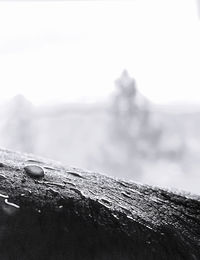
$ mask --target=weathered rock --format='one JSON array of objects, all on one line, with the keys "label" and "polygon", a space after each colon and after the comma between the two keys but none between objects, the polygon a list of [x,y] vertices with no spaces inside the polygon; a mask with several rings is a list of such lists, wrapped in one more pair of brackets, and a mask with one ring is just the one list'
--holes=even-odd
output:
[{"label": "weathered rock", "polygon": [[[154,187],[146,186],[107,177],[96,173],[86,172],[79,169],[65,167],[58,163],[33,156],[8,151],[0,150],[0,159],[6,167],[0,167],[0,174],[4,176],[0,181],[0,259],[41,260],[49,259],[62,260],[66,259],[71,260],[77,259],[100,260],[157,259],[188,260],[200,259],[200,198],[189,194],[172,192]],[[45,169],[45,176],[41,179],[33,178],[23,173],[28,161]],[[4,206],[9,206],[11,210],[9,215],[9,209]]]}]

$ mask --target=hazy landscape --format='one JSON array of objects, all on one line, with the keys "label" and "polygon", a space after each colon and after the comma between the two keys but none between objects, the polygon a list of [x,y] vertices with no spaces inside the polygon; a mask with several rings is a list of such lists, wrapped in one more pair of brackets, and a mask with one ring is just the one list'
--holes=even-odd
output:
[{"label": "hazy landscape", "polygon": [[0,122],[0,147],[36,154],[60,161],[68,165],[101,172],[105,174],[140,182],[165,187],[184,189],[199,194],[200,166],[200,110],[198,106],[176,104],[166,105],[157,105],[150,102],[140,94],[133,79],[124,71],[116,83],[116,89],[105,102],[93,103],[65,103],[54,105],[35,106],[22,95],[16,96],[11,100],[1,105]]}]

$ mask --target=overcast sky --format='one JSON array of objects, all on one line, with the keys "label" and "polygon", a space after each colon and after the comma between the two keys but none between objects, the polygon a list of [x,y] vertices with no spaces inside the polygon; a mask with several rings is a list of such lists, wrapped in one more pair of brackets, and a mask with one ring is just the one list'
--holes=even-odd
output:
[{"label": "overcast sky", "polygon": [[0,99],[7,99],[19,93],[23,94],[35,104],[52,101],[100,100],[110,94],[114,88],[114,80],[119,77],[123,69],[127,69],[130,75],[134,77],[141,92],[154,102],[161,103],[176,101],[200,102],[200,19],[198,19],[197,4],[196,0],[135,0],[131,1],[101,1],[47,2],[0,2],[0,80],[1,92]]}]

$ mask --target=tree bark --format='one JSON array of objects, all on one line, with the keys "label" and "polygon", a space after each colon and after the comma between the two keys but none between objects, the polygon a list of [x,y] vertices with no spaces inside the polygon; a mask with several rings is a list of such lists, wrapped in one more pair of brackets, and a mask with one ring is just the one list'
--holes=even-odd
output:
[{"label": "tree bark", "polygon": [[[37,157],[35,155],[25,154],[4,150],[0,150],[0,259],[18,260],[40,260],[50,259],[61,260],[65,259],[108,260],[150,259],[155,260],[170,259],[200,259],[200,198],[186,193],[173,193],[167,190],[111,178],[103,175],[65,166],[53,161]],[[44,175],[39,173],[38,169],[44,171]]]}]

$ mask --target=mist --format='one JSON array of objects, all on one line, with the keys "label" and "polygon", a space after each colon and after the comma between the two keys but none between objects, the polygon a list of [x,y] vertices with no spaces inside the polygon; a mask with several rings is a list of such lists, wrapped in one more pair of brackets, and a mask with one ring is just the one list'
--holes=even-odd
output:
[{"label": "mist", "polygon": [[11,4],[0,2],[0,23],[5,25],[0,28],[0,83],[1,87],[0,132],[0,146],[21,152],[31,153],[57,160],[67,165],[81,168],[128,180],[175,189],[183,189],[189,192],[199,193],[200,139],[199,129],[200,125],[200,94],[199,90],[200,80],[199,71],[200,49],[200,38],[199,1],[152,1],[104,2],[15,2]]}]

